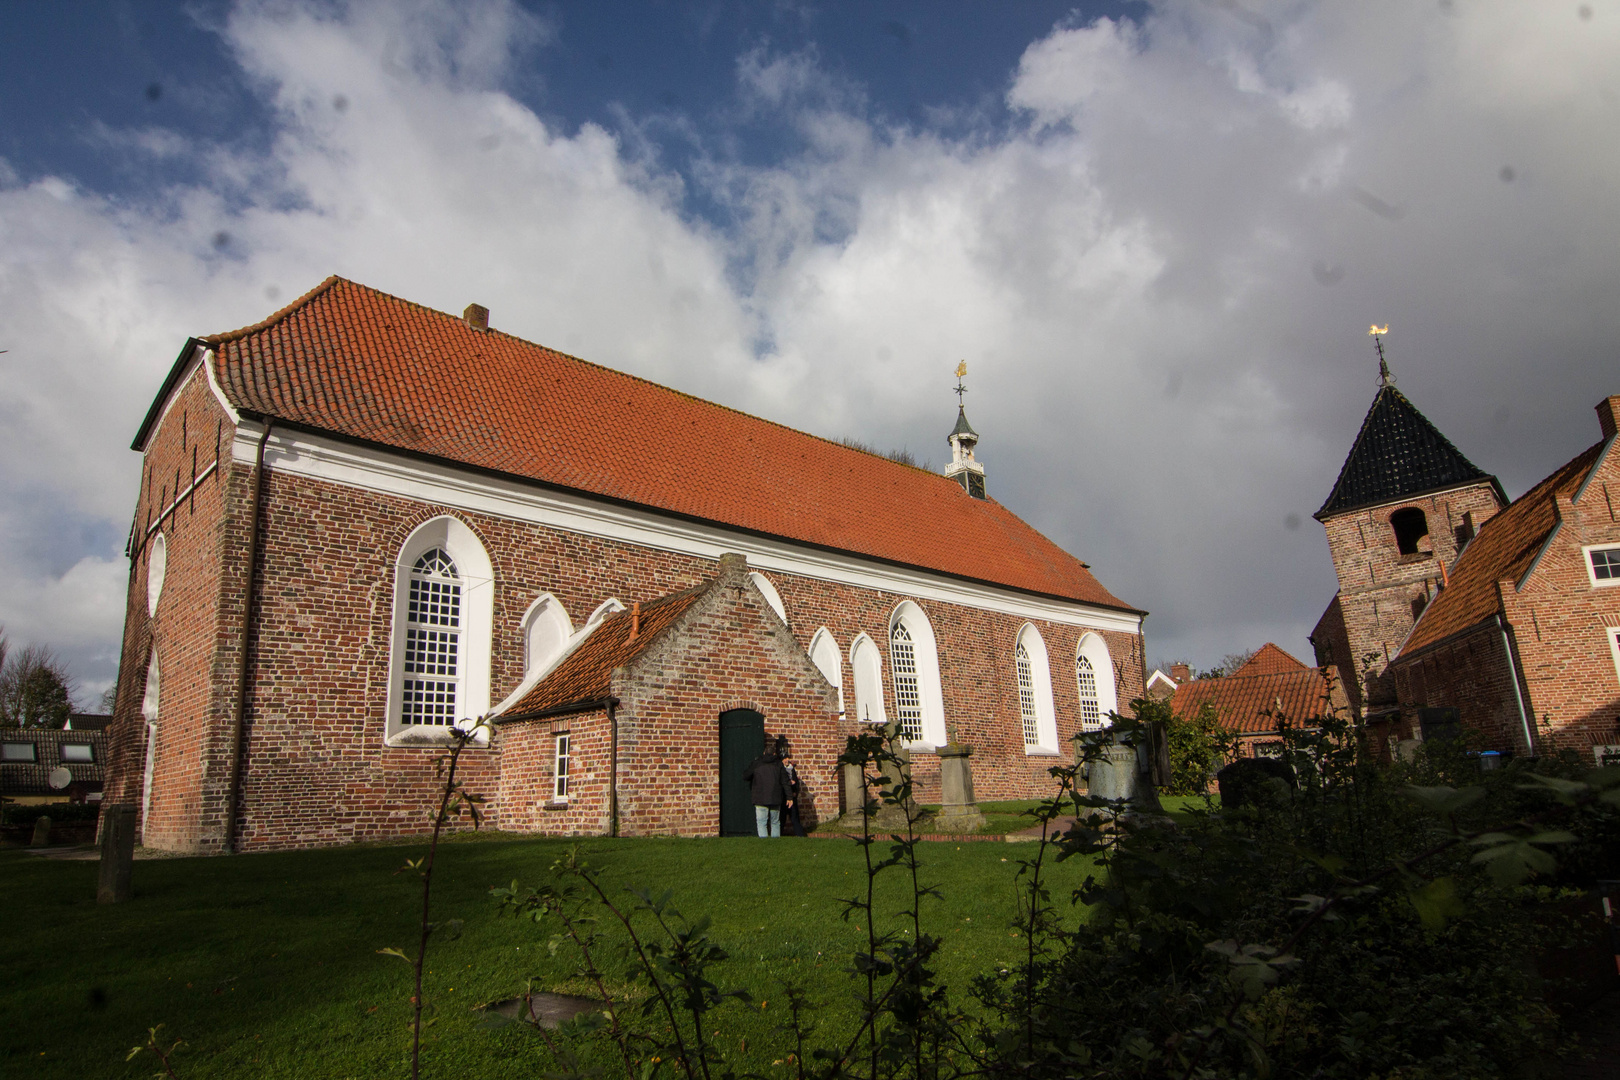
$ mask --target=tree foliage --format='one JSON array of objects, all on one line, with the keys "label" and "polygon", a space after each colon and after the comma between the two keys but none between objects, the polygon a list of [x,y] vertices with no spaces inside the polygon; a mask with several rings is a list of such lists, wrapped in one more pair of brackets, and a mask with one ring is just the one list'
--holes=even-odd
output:
[{"label": "tree foliage", "polygon": [[62,661],[48,648],[32,645],[8,656],[0,630],[0,727],[65,728],[70,716],[73,682]]}]

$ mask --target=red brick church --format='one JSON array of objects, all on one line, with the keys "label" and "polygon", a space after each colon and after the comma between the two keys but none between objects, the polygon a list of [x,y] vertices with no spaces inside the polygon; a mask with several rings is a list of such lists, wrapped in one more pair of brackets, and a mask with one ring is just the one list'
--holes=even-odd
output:
[{"label": "red brick church", "polygon": [[980,798],[1026,797],[1045,791],[1051,764],[1072,759],[1071,737],[1143,691],[1142,612],[1111,595],[1082,564],[988,496],[975,433],[960,409],[944,476],[724,408],[506,335],[474,304],[458,319],[335,277],[259,324],[187,342],[134,439],[145,465],[129,545],[131,576],[106,799],[137,804],[145,845],[207,853],[330,844],[422,832],[448,731],[480,715],[494,720],[463,758],[468,787],[487,796],[493,827],[538,833],[712,835],[753,829],[740,772],[768,733],[790,738],[816,819],[844,810],[835,756],[860,724],[894,722],[907,740],[925,801],[937,801],[939,748],[967,743]]}]

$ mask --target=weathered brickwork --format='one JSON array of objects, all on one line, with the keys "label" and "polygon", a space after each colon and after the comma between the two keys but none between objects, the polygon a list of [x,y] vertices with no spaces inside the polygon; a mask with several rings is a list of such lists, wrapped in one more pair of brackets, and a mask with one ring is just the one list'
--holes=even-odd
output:
[{"label": "weathered brickwork", "polygon": [[[220,599],[241,567],[227,555],[232,487],[242,479],[229,465],[234,428],[198,370],[183,384],[148,447],[131,534],[131,570],[117,697],[111,729],[106,801],[142,805],[149,730],[143,712],[151,660],[157,659],[159,712],[152,749],[151,799],[140,826],[148,844],[183,851],[217,850],[228,771],[228,748],[222,735],[229,705],[224,697]],[[155,614],[148,614],[148,581],[159,535],[163,538],[166,568]]]},{"label": "weathered brickwork", "polygon": [[[1363,508],[1326,519],[1324,523],[1339,584],[1337,617],[1326,613],[1312,639],[1318,666],[1335,665],[1343,673],[1351,705],[1358,713],[1396,704],[1396,689],[1384,669],[1398,652],[1422,610],[1443,584],[1442,562],[1452,565],[1467,538],[1502,507],[1492,484],[1480,482],[1412,499]],[[1401,554],[1390,518],[1408,507],[1423,511],[1429,528],[1416,554]]]},{"label": "weathered brickwork", "polygon": [[[651,600],[714,577],[714,561],[339,485],[270,469],[264,485],[258,581],[249,656],[244,763],[236,830],[242,848],[271,849],[391,837],[425,830],[441,748],[385,745],[397,554],[415,527],[439,515],[454,516],[475,532],[494,569],[490,702],[503,699],[524,677],[523,613],[543,591],[560,600],[577,626],[605,599]],[[153,802],[144,842],[184,850],[220,850],[230,755],[229,734],[242,610],[253,468],[245,464],[224,469],[198,490],[170,546],[168,582],[156,621],[144,618],[144,552],[137,551],[132,575],[112,785],[138,800],[143,753],[140,701],[148,641],[155,641],[164,675]],[[949,736],[975,746],[975,784],[980,799],[1027,798],[1049,788],[1045,770],[1058,759],[1029,757],[1023,749],[1013,654],[1021,618],[919,599],[936,633]],[[585,714],[569,719],[577,739],[575,793],[566,809],[548,809],[554,721],[526,722],[524,739],[503,736],[465,753],[461,770],[470,789],[492,796],[490,825],[538,832],[605,832],[606,716]],[[854,708],[849,643],[865,631],[887,658],[889,617],[904,596],[772,572],[799,664],[817,629],[825,625],[839,644],[846,701]],[[700,699],[706,724],[718,717],[713,694],[760,702],[770,731],[787,726],[803,763],[815,757],[811,793],[818,812],[837,813],[831,761],[843,730],[830,718],[823,730],[802,718],[804,689],[773,688],[762,666],[714,673],[724,684]],[[666,687],[632,733],[639,758],[666,736],[676,741],[660,759],[665,772],[685,768],[714,803],[716,737],[673,713],[675,689]],[[205,457],[212,460],[218,411],[201,380],[186,388],[147,452],[152,476],[142,488],[142,510],[161,501],[177,459],[190,463],[190,445],[176,450],[173,416],[187,401],[208,418]],[[697,802],[697,817],[679,817],[621,772],[621,831],[712,831],[715,814]],[[1075,627],[1039,622],[1051,660],[1059,733],[1065,740],[1079,725],[1074,659],[1081,632]],[[1142,693],[1144,649],[1137,635],[1101,630],[1111,654],[1120,705]],[[915,768],[925,802],[937,797],[937,760],[919,754]],[[884,670],[884,692],[890,715],[896,715],[890,671]],[[695,696],[698,683],[687,677],[679,692]],[[765,683],[745,693],[739,686],[751,676]],[[230,425],[225,424],[222,451],[229,461]],[[535,780],[520,798],[519,776]]]},{"label": "weathered brickwork", "polygon": [[[1598,406],[1606,446],[1579,487],[1551,498],[1557,524],[1517,580],[1505,578],[1495,583],[1495,616],[1398,660],[1394,667],[1406,734],[1410,736],[1417,707],[1454,705],[1491,750],[1525,752],[1527,720],[1536,753],[1571,747],[1590,759],[1594,747],[1620,745],[1620,672],[1611,641],[1620,622],[1620,585],[1605,585],[1591,573],[1587,548],[1620,544],[1620,452],[1614,443],[1614,412],[1620,409],[1620,395]],[[1502,641],[1505,630],[1512,652]]]}]

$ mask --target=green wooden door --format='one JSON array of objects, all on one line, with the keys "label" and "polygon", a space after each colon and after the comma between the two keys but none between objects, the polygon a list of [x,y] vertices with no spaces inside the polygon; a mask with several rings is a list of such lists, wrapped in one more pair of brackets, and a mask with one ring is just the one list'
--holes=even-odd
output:
[{"label": "green wooden door", "polygon": [[719,779],[720,835],[757,835],[750,785],[741,776],[749,764],[762,753],[764,745],[764,716],[753,709],[733,709],[720,715]]}]

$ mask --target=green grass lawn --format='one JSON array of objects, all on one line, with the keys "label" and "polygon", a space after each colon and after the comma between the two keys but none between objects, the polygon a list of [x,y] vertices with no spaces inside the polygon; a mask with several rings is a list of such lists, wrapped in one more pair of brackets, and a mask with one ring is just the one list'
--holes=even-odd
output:
[{"label": "green grass lawn", "polygon": [[[176,1061],[180,1077],[368,1077],[405,1074],[410,994],[408,965],[375,951],[389,945],[411,950],[420,879],[393,871],[425,845],[411,844],[136,863],[132,903],[104,907],[94,904],[97,863],[43,860],[17,850],[0,851],[0,894],[9,930],[1,944],[0,1073],[8,1077],[150,1077],[158,1064],[146,1054],[126,1065],[125,1054],[154,1024],[187,1043]],[[819,1020],[828,1032],[843,1030],[854,1012],[848,962],[859,931],[841,920],[838,899],[865,887],[858,846],[846,840],[648,839],[585,842],[611,893],[631,886],[674,890],[676,906],[690,916],[712,915],[712,935],[733,957],[718,969],[722,987],[747,987],[755,1006],[727,1005],[716,1023],[734,1068],[782,1073],[781,981],[791,978],[825,1004]],[[425,997],[436,1013],[424,1049],[424,1076],[530,1076],[542,1067],[538,1046],[521,1032],[481,1030],[476,1005],[516,996],[532,976],[538,989],[578,989],[573,953],[547,949],[553,928],[498,917],[488,887],[540,880],[565,841],[493,838],[441,847],[434,916],[465,919],[463,935],[432,948]],[[921,847],[926,881],[941,885],[944,897],[924,905],[925,928],[947,938],[937,969],[963,999],[971,975],[1016,963],[1024,940],[1008,926],[1016,911],[1014,873],[1033,845],[936,842]],[[1050,870],[1053,894],[1065,902],[1087,871],[1078,859]],[[906,905],[898,873],[890,871],[878,905],[887,919]],[[601,958],[622,972],[627,954],[615,945]]]}]

